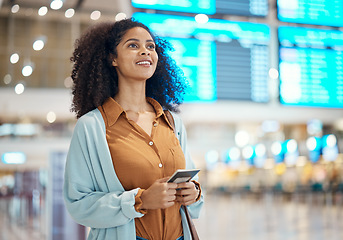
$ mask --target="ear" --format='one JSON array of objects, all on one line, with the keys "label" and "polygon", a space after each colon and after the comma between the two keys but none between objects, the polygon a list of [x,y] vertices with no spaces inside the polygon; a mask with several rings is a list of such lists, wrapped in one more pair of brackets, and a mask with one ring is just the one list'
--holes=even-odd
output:
[{"label": "ear", "polygon": [[113,59],[112,64],[112,66],[116,67],[117,65],[118,67],[117,63],[115,59]]},{"label": "ear", "polygon": [[116,58],[114,54],[110,53],[109,55],[109,59],[112,63],[112,66],[116,67],[117,65],[118,67],[116,60]]}]

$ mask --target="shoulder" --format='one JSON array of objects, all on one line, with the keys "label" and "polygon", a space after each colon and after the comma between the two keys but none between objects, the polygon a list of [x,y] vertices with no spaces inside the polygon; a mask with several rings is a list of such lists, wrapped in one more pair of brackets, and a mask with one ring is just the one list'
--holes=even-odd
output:
[{"label": "shoulder", "polygon": [[183,127],[184,127],[183,122],[181,118],[178,114],[175,113],[170,111],[171,115],[173,116],[175,127],[177,130],[181,131]]},{"label": "shoulder", "polygon": [[97,109],[95,109],[91,111],[80,117],[77,122],[74,130],[89,129],[87,130],[101,128],[99,129],[105,130],[105,126],[103,118],[99,110]]}]

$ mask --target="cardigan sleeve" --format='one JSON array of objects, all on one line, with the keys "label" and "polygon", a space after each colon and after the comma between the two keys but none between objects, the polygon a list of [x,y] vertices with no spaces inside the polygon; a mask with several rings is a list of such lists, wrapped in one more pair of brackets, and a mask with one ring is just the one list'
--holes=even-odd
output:
[{"label": "cardigan sleeve", "polygon": [[98,123],[95,118],[86,117],[79,119],[75,127],[68,154],[65,171],[64,188],[64,197],[66,208],[75,221],[79,224],[94,228],[110,228],[120,226],[125,224],[137,217],[141,217],[144,215],[136,211],[134,207],[135,203],[135,197],[139,189],[134,189],[126,192],[119,184],[115,187],[106,181],[106,175],[111,174],[112,181],[117,181],[114,171],[111,167],[111,164],[106,165],[110,160],[108,159],[109,155],[104,134],[100,127],[96,127]]},{"label": "cardigan sleeve", "polygon": [[[179,139],[180,144],[185,156],[186,162],[186,169],[193,169],[197,167],[195,165],[191,158],[188,148],[187,143],[187,134],[186,129],[180,117],[172,113],[175,123],[176,134],[178,139]],[[204,198],[202,193],[201,192],[200,198],[194,203],[188,206],[187,207],[192,218],[199,218],[200,212],[202,208],[204,202]],[[198,181],[198,176],[197,174],[194,178],[195,181]]]}]

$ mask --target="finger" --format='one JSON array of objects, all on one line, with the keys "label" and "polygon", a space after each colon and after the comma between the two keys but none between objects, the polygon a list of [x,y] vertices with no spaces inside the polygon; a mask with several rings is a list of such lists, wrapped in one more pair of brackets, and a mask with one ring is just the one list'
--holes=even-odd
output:
[{"label": "finger", "polygon": [[173,195],[173,196],[177,194],[177,193],[176,189],[168,189],[167,194],[169,195]]},{"label": "finger", "polygon": [[174,205],[176,203],[174,201],[170,201],[170,202],[165,203],[163,207],[166,208],[168,208]]},{"label": "finger", "polygon": [[169,189],[171,189],[176,190],[178,188],[178,184],[174,183],[167,183]]},{"label": "finger", "polygon": [[176,200],[176,196],[174,195],[172,195],[168,197],[167,200],[169,202],[174,202]]},{"label": "finger", "polygon": [[196,198],[193,197],[195,196],[189,195],[183,197],[183,202],[187,202],[192,201]]},{"label": "finger", "polygon": [[194,203],[196,201],[194,200],[184,201],[184,198],[178,198],[174,201],[180,203],[182,205],[189,205]]},{"label": "finger", "polygon": [[162,178],[155,181],[162,183],[166,183],[170,177],[166,177]]},{"label": "finger", "polygon": [[177,193],[179,195],[190,195],[196,192],[194,191],[196,190],[190,189],[181,189],[183,190],[178,190]]},{"label": "finger", "polygon": [[192,195],[174,195],[177,197],[175,198],[181,201],[184,202],[194,199],[194,196]]},{"label": "finger", "polygon": [[163,178],[156,180],[156,182],[161,183],[167,183],[167,189],[168,188],[176,189],[177,188],[177,184],[175,183],[168,183],[167,182],[169,178],[170,177],[167,177]]},{"label": "finger", "polygon": [[185,197],[190,195],[190,194],[176,193],[175,195],[179,197]]},{"label": "finger", "polygon": [[197,195],[195,194],[190,194],[184,195],[176,194],[176,201],[183,203],[185,203],[189,201],[194,202],[195,202],[195,201],[197,197]]},{"label": "finger", "polygon": [[179,183],[178,186],[178,188],[189,188],[193,186],[191,185],[195,185],[193,183],[185,182],[181,183]]}]

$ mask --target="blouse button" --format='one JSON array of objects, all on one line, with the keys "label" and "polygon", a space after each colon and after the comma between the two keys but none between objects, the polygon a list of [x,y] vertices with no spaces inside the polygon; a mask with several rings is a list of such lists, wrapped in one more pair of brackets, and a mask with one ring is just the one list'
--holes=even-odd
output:
[{"label": "blouse button", "polygon": [[153,126],[156,127],[158,126],[158,123],[156,121]]},{"label": "blouse button", "polygon": [[159,167],[162,168],[163,164],[162,166],[162,163],[159,163]]},{"label": "blouse button", "polygon": [[152,140],[151,142],[150,140],[149,145],[152,146],[153,144]]}]

